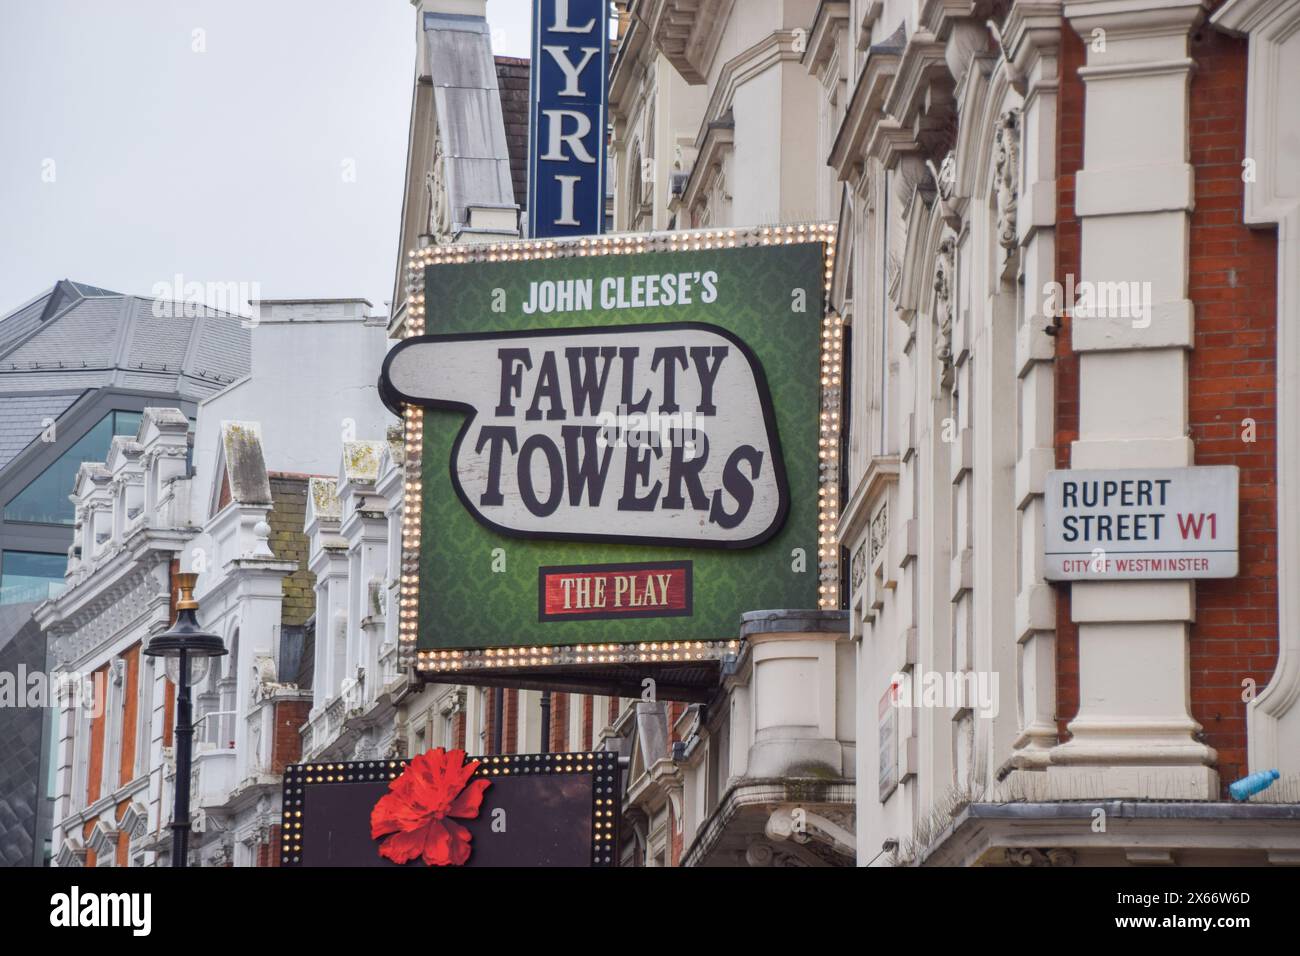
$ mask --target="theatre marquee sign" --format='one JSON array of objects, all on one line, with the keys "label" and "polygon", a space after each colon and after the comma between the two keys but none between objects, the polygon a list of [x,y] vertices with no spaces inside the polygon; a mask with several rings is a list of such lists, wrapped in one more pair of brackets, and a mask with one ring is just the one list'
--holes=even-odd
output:
[{"label": "theatre marquee sign", "polygon": [[1050,580],[1118,580],[1234,577],[1238,571],[1238,469],[1232,465],[1163,469],[1068,470],[1048,472],[1046,487],[1046,536],[1044,576]]},{"label": "theatre marquee sign", "polygon": [[839,324],[823,310],[833,234],[828,225],[433,248],[414,255],[409,335],[386,357],[380,383],[385,401],[405,417],[407,473],[401,611],[403,653],[421,669],[575,662],[589,663],[695,659],[736,639],[741,613],[762,607],[818,607],[829,548],[819,540],[821,463],[826,457],[824,390],[838,384]]}]

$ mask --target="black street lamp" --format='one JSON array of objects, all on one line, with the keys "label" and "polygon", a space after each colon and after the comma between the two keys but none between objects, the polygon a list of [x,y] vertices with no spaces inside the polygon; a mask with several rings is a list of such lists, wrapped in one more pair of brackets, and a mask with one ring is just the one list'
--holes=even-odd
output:
[{"label": "black street lamp", "polygon": [[188,838],[190,828],[189,807],[193,727],[190,690],[191,685],[203,681],[212,658],[228,654],[224,644],[217,635],[202,631],[194,615],[199,603],[192,597],[198,574],[182,573],[176,575],[180,596],[177,602],[177,620],[170,630],[151,639],[144,651],[144,655],[164,658],[168,677],[177,685],[176,752],[176,774],[172,829],[173,833],[172,865],[179,868],[187,866]]}]

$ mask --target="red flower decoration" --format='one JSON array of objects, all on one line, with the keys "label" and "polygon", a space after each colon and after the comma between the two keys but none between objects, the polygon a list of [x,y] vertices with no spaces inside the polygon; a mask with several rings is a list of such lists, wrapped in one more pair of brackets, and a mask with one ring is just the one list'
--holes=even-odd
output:
[{"label": "red flower decoration", "polygon": [[398,864],[404,864],[419,857],[428,865],[463,865],[470,857],[471,833],[451,818],[471,819],[477,817],[489,779],[469,780],[479,765],[478,760],[462,766],[465,756],[464,750],[445,751],[440,747],[412,758],[403,773],[389,783],[389,791],[376,804],[371,813],[371,839],[387,837],[379,848],[380,855]]}]

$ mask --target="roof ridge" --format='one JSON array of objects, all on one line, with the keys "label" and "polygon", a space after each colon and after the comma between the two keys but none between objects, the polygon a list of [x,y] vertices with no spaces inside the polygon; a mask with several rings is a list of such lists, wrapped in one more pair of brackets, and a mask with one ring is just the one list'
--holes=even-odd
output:
[{"label": "roof ridge", "polygon": [[130,355],[136,332],[134,309],[135,296],[127,294],[123,296],[118,315],[119,323],[116,347],[113,358],[113,369],[109,382],[114,385],[123,385],[125,371],[129,368]]}]

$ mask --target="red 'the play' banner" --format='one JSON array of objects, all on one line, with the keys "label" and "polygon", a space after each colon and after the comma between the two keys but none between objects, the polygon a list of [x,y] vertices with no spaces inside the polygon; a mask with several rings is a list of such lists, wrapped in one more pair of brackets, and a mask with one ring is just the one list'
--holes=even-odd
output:
[{"label": "red 'the play' banner", "polygon": [[681,562],[543,567],[539,569],[539,621],[575,618],[603,618],[689,616],[692,612],[692,564]]}]

